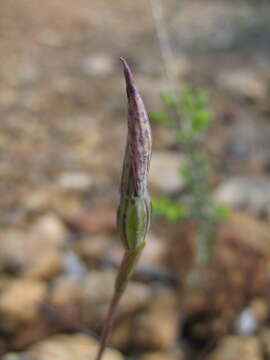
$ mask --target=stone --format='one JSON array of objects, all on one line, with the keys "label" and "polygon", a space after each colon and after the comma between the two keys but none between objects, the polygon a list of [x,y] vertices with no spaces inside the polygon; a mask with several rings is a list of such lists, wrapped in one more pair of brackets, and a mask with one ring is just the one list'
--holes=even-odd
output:
[{"label": "stone", "polygon": [[5,354],[5,355],[1,357],[1,360],[33,360],[33,358],[23,353],[9,353]]},{"label": "stone", "polygon": [[[51,247],[45,248],[43,253],[42,249],[36,251],[31,249],[27,263],[25,267],[22,272],[23,276],[30,278],[43,279],[49,279],[51,278],[63,270],[64,266],[62,255],[58,249]],[[29,259],[32,253],[32,259]]]},{"label": "stone", "polygon": [[90,175],[84,172],[66,172],[62,174],[58,177],[57,184],[61,191],[71,192],[82,193],[90,190],[90,189],[92,185],[92,179]]},{"label": "stone", "polygon": [[23,201],[25,208],[26,212],[31,215],[34,214],[34,215],[39,214],[45,211],[47,211],[50,206],[51,194],[52,190],[51,189],[44,188],[33,190],[32,190],[26,193],[25,198],[24,196]]},{"label": "stone", "polygon": [[4,108],[8,108],[12,106],[16,101],[16,98],[18,95],[14,89],[6,89],[1,93],[0,98],[0,105],[2,109]]},{"label": "stone", "polygon": [[51,245],[60,247],[65,245],[65,238],[67,230],[60,218],[52,213],[47,213],[36,220],[32,225],[29,230],[31,236],[42,239],[46,239],[47,246]]},{"label": "stone", "polygon": [[266,358],[270,356],[270,329],[269,327],[265,327],[260,331],[259,336],[259,338],[262,344],[263,349],[266,356]]},{"label": "stone", "polygon": [[235,321],[235,326],[236,332],[240,335],[251,335],[255,333],[255,332],[258,328],[258,322],[255,315],[254,311],[252,311],[252,309],[247,308],[243,310],[238,315]]},{"label": "stone", "polygon": [[51,199],[51,207],[56,214],[62,219],[68,223],[72,223],[78,216],[81,213],[82,209],[82,202],[78,194],[73,193],[69,193],[69,197],[65,192],[58,192],[57,196]]},{"label": "stone", "polygon": [[38,39],[41,44],[44,45],[54,48],[58,48],[62,46],[63,46],[64,42],[61,34],[51,29],[46,28],[41,32],[39,32],[39,39]]},{"label": "stone", "polygon": [[133,327],[132,340],[135,347],[141,349],[161,350],[165,351],[169,349],[174,345],[177,333],[178,326],[177,305],[177,301],[175,293],[170,290],[163,289],[158,293],[153,295],[149,301],[149,305],[146,309],[136,316]]},{"label": "stone", "polygon": [[116,323],[114,325],[110,340],[111,345],[116,348],[122,351],[126,350],[130,345],[131,341],[130,342],[132,332],[133,330],[133,316],[130,316],[125,318],[125,317],[121,319],[116,319]]},{"label": "stone", "polygon": [[81,71],[86,75],[90,76],[91,77],[102,77],[107,76],[113,72],[114,68],[114,63],[113,58],[105,54],[99,53],[101,54],[96,54],[89,57],[84,58],[81,63],[80,66]]},{"label": "stone", "polygon": [[269,152],[270,148],[269,144],[270,134],[270,128],[263,122],[256,121],[253,114],[247,110],[241,110],[235,115],[235,119],[229,128],[226,134],[223,138],[224,141],[223,146],[220,142],[219,150],[225,152],[226,157],[224,160],[231,169],[237,169],[237,173],[252,174],[259,174],[268,169],[269,159]]},{"label": "stone", "polygon": [[169,151],[158,151],[153,153],[150,170],[149,179],[150,184],[154,188],[159,191],[165,192],[172,193],[182,190],[184,185],[184,182],[180,174],[180,166],[183,161],[183,157],[177,153]]},{"label": "stone", "polygon": [[109,302],[113,293],[114,286],[114,282],[116,277],[116,272],[107,270],[108,271],[91,271],[84,280],[84,284],[82,292],[82,298],[86,300],[86,304],[89,300],[93,304],[105,303]]},{"label": "stone", "polygon": [[80,292],[81,294],[81,287],[79,282],[67,276],[60,276],[53,281],[52,286],[48,295],[48,301],[52,306],[59,307],[68,304],[73,304],[78,303],[81,297]]},{"label": "stone", "polygon": [[[81,295],[81,304],[82,316],[86,324],[90,327],[97,329],[101,328],[107,314],[108,308],[112,298],[114,290],[114,286],[116,278],[116,271],[110,270],[104,271],[91,271],[86,277],[82,284]],[[119,317],[127,314],[131,314],[143,307],[150,299],[151,292],[148,286],[134,281],[130,281],[129,285],[122,298],[119,306],[118,313]]]},{"label": "stone", "polygon": [[41,278],[48,279],[50,278],[63,269],[62,247],[65,245],[66,229],[62,222],[54,214],[47,214],[38,218],[26,231],[12,230],[2,233],[0,244],[0,268],[13,273],[19,273],[25,276],[33,278]]},{"label": "stone", "polygon": [[145,246],[144,250],[140,259],[139,266],[161,266],[165,264],[167,252],[167,244],[165,240],[154,233],[150,231],[150,232],[147,236],[146,246]]},{"label": "stone", "polygon": [[146,285],[142,283],[140,283],[136,281],[130,281],[129,285],[123,296],[121,303],[119,307],[120,314],[125,315],[134,313],[142,308],[146,305],[150,303],[149,302],[151,298],[151,289]]},{"label": "stone", "polygon": [[78,256],[73,250],[69,249],[67,249],[63,254],[64,268],[65,275],[75,280],[81,280],[84,276],[86,274],[87,270],[84,264]]},{"label": "stone", "polygon": [[172,352],[149,352],[144,354],[137,359],[139,360],[184,360],[184,356],[182,352],[178,351],[174,351]]},{"label": "stone", "polygon": [[264,299],[260,298],[255,298],[251,301],[250,306],[250,308],[253,312],[258,322],[261,323],[265,322],[267,320],[269,312],[269,308],[268,304]]},{"label": "stone", "polygon": [[[218,224],[216,235],[215,257],[209,267],[194,267],[193,249],[195,228],[194,223],[183,223],[177,227],[173,241],[169,247],[171,252],[168,257],[168,263],[174,273],[178,273],[180,283],[189,278],[192,268],[199,281],[192,284],[185,282],[187,287],[182,286],[179,292],[180,307],[185,315],[189,332],[194,339],[198,338],[202,341],[207,341],[213,337],[218,338],[229,333],[235,324],[235,320],[242,310],[247,307],[247,299],[254,299],[259,296],[268,304],[267,293],[269,279],[270,249],[269,245],[270,237],[270,227],[268,223],[246,213],[237,211],[231,211],[230,216]],[[259,329],[262,322],[252,309],[252,322],[255,317]],[[197,335],[197,323],[200,330]],[[248,319],[245,314],[244,320]],[[250,303],[247,308],[251,308]],[[201,314],[206,314],[204,318]]]},{"label": "stone", "polygon": [[85,209],[79,213],[77,215],[71,222],[71,225],[77,230],[83,232],[95,234],[105,232],[116,232],[116,215],[115,206],[112,206],[112,204],[105,203],[101,206],[97,206],[92,208]]},{"label": "stone", "polygon": [[29,322],[34,320],[38,316],[39,310],[40,305],[44,302],[47,289],[45,283],[36,280],[18,279],[9,282],[2,290],[0,297],[0,302],[1,326],[8,330],[16,328],[20,324],[24,322]]},{"label": "stone", "polygon": [[26,252],[24,250],[24,239],[26,239],[26,235],[23,231],[12,230],[10,231],[4,232],[1,234],[0,247],[0,267],[1,271],[7,271],[12,273],[16,273],[26,266],[27,260]]},{"label": "stone", "polygon": [[[52,360],[50,359],[59,360],[75,360],[73,359],[82,360],[95,360],[96,355],[98,350],[98,342],[92,337],[80,334],[74,335],[59,335],[53,336],[30,347],[26,354],[32,358],[36,360]],[[124,360],[123,356],[117,351],[113,349],[106,349],[103,358],[105,360]]]},{"label": "stone", "polygon": [[[229,246],[230,242],[226,239],[237,239],[237,243],[244,249],[246,248],[250,251],[256,252],[258,256],[269,258],[270,256],[270,249],[269,245],[270,237],[270,228],[269,224],[246,213],[236,211],[232,211],[228,219],[227,219],[220,224],[218,236],[221,242],[224,243],[219,245]],[[234,255],[235,252],[231,254],[231,259],[227,258],[227,250],[222,247],[219,252],[220,258],[226,264],[228,259],[228,266],[233,259],[234,265],[239,264],[239,262]]]},{"label": "stone", "polygon": [[251,302],[247,308],[243,309],[237,317],[235,323],[235,327],[238,334],[243,335],[251,335],[257,331],[263,323],[267,320],[269,312],[267,303],[261,298],[254,298]]},{"label": "stone", "polygon": [[88,263],[97,261],[101,259],[108,252],[108,248],[109,248],[112,242],[113,238],[108,236],[108,235],[97,234],[95,235],[81,237],[74,245],[74,249],[78,255]]},{"label": "stone", "polygon": [[270,184],[268,179],[264,177],[250,177],[236,176],[238,177],[233,177],[220,184],[216,190],[214,196],[216,202],[227,205],[235,209],[245,209],[258,216],[262,215],[270,219]]},{"label": "stone", "polygon": [[260,101],[264,100],[267,96],[267,84],[264,79],[258,74],[250,69],[237,69],[233,70],[231,69],[228,71],[224,71],[219,75],[218,82],[222,88],[224,88],[233,96],[250,99],[256,101]]},{"label": "stone", "polygon": [[241,358],[247,360],[263,360],[263,355],[259,340],[258,338],[250,336],[251,337],[229,336],[225,336],[221,341],[216,350],[209,356],[209,360],[237,360]]},{"label": "stone", "polygon": [[235,327],[238,334],[243,335],[252,335],[267,321],[269,312],[268,305],[266,301],[262,298],[254,298],[250,303],[248,307],[242,310],[237,316],[235,323]]},{"label": "stone", "polygon": [[27,63],[23,64],[20,75],[20,81],[25,85],[33,85],[39,81],[40,79],[41,81],[42,75],[41,70],[37,63],[33,63]]},{"label": "stone", "polygon": [[81,201],[77,193],[72,192],[67,194],[65,191],[59,191],[56,186],[52,187],[53,186],[47,187],[45,186],[38,189],[27,192],[23,200],[27,214],[33,217],[44,214],[44,213],[55,214],[60,218],[65,220],[69,220],[75,218],[82,210],[82,206]]},{"label": "stone", "polygon": [[27,246],[29,250],[29,264],[22,273],[27,277],[42,278],[46,279],[50,278],[62,270],[64,265],[63,263],[62,248],[64,247],[66,238],[67,230],[61,220],[55,215],[51,213],[44,214],[36,220],[29,229],[25,246]]}]

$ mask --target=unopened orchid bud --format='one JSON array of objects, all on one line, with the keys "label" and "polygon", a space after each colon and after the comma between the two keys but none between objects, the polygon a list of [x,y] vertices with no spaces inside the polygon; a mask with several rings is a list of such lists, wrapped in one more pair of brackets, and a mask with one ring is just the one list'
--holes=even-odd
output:
[{"label": "unopened orchid bud", "polygon": [[118,229],[123,244],[125,248],[125,253],[118,274],[115,285],[115,291],[102,332],[100,344],[96,360],[101,360],[105,347],[110,335],[118,304],[138,261],[145,244],[145,238],[150,225],[151,205],[147,189],[148,175],[151,156],[152,139],[149,120],[144,105],[134,81],[130,68],[125,60],[121,58],[124,68],[128,101],[128,129],[126,146],[123,165],[120,192],[120,201],[117,215]]},{"label": "unopened orchid bud", "polygon": [[[150,225],[151,205],[147,188],[148,176],[151,157],[152,140],[150,124],[145,107],[134,81],[130,68],[125,60],[121,58],[124,68],[128,101],[128,132],[124,159],[122,173],[120,192],[120,202],[118,210],[118,228],[121,239],[126,250],[130,253],[128,259],[134,259],[132,267],[126,257],[125,264],[129,263],[126,267],[126,271],[131,275],[134,267],[139,257],[138,254],[143,249],[145,242],[145,238]],[[117,283],[121,282],[119,278]]]},{"label": "unopened orchid bud", "polygon": [[126,83],[126,88],[128,100],[128,129],[126,149],[123,167],[121,189],[121,195],[142,195],[147,191],[147,183],[151,156],[152,144],[152,140],[150,124],[144,104],[137,88],[135,84],[133,76],[127,62],[122,58],[121,58],[124,68],[124,72]]}]

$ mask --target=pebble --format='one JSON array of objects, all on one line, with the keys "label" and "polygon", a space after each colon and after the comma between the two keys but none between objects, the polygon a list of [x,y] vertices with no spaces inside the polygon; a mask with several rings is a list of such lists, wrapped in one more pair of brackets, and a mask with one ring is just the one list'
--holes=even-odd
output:
[{"label": "pebble", "polygon": [[29,230],[29,235],[40,239],[40,241],[46,239],[47,246],[49,245],[61,247],[61,246],[65,245],[65,239],[67,230],[65,226],[58,216],[52,213],[48,213],[39,217],[32,225]]},{"label": "pebble", "polygon": [[247,308],[240,312],[240,313],[237,317],[235,322],[235,326],[236,332],[240,335],[252,335],[258,328],[258,324],[255,313],[250,309]]},{"label": "pebble", "polygon": [[150,232],[147,237],[147,240],[145,248],[140,259],[139,265],[141,266],[145,265],[146,266],[162,266],[165,264],[167,252],[167,244],[165,240],[156,234],[152,232]]},{"label": "pebble", "polygon": [[114,62],[112,57],[101,53],[102,54],[97,54],[84,58],[80,64],[80,68],[83,73],[88,76],[91,77],[95,76],[96,77],[103,77],[108,75],[112,73],[114,69]]},{"label": "pebble", "polygon": [[[51,278],[63,270],[64,266],[63,256],[57,248],[49,247],[49,245],[47,249],[44,248],[44,252],[41,251],[43,250],[40,246],[40,249],[33,252],[31,251],[29,255],[29,259],[28,263],[25,268],[22,272],[23,276],[30,278],[43,279],[49,279]],[[32,255],[32,260],[31,258]]]},{"label": "pebble", "polygon": [[33,358],[25,354],[21,353],[7,353],[6,355],[2,356],[1,360],[33,360]]},{"label": "pebble", "polygon": [[60,189],[60,190],[80,193],[81,192],[89,191],[91,187],[92,183],[92,179],[90,175],[86,173],[82,172],[65,172],[59,176],[58,181],[57,179],[57,184]]},{"label": "pebble", "polygon": [[177,153],[169,151],[158,151],[153,153],[150,170],[149,179],[151,186],[157,190],[163,192],[173,193],[182,190],[184,186],[184,182],[181,176],[180,171],[180,166],[183,161],[183,157]]},{"label": "pebble", "polygon": [[122,351],[125,351],[131,344],[131,336],[133,329],[133,319],[134,315],[129,317],[125,317],[120,319],[118,318],[114,326],[110,341],[113,347],[114,347]]},{"label": "pebble", "polygon": [[74,304],[78,303],[78,302],[81,297],[80,293],[81,291],[81,286],[79,282],[74,279],[67,276],[63,275],[58,277],[52,282],[48,296],[48,301],[52,306],[57,307],[68,304]]},{"label": "pebble", "polygon": [[[88,263],[97,261],[99,260],[106,255],[110,246],[112,238],[111,237],[107,235],[98,234],[96,235],[86,236],[81,238],[75,243],[74,248],[77,254]],[[117,243],[117,241],[114,242]],[[111,255],[111,250],[110,253]]]},{"label": "pebble", "polygon": [[[238,248],[246,249],[252,253],[252,252],[257,254],[257,256],[268,259],[270,258],[270,250],[269,246],[270,236],[270,228],[269,224],[246,213],[237,211],[232,211],[230,217],[220,224],[218,236],[220,241],[224,242],[224,246],[230,248],[230,239],[237,239]],[[219,255],[221,260],[229,266],[230,266],[234,263],[239,266],[239,261],[236,256],[236,249],[227,253],[226,249],[222,247]],[[244,256],[242,260],[244,262]]]},{"label": "pebble", "polygon": [[53,212],[54,216],[59,216],[58,219],[61,218],[67,220],[75,218],[82,210],[82,204],[79,198],[78,193],[69,192],[67,197],[66,191],[60,191],[56,188],[44,186],[38,189],[27,192],[23,200],[26,212],[31,216],[35,216],[39,215]]},{"label": "pebble", "polygon": [[27,321],[31,321],[37,317],[39,312],[39,307],[45,299],[45,297],[47,290],[45,283],[36,280],[19,279],[15,280],[11,280],[2,290],[0,297],[0,312],[2,321],[0,326],[6,330],[10,330],[15,328],[22,323]]},{"label": "pebble", "polygon": [[258,322],[261,323],[265,322],[267,320],[269,311],[268,303],[264,300],[261,298],[255,298],[251,301],[250,306],[250,307],[254,314]]},{"label": "pebble", "polygon": [[86,268],[81,260],[77,255],[76,253],[69,249],[64,252],[63,255],[64,266],[65,274],[69,277],[75,280],[79,280],[83,278],[87,271]]},{"label": "pebble", "polygon": [[53,30],[51,29],[49,29],[45,28],[47,29],[39,33],[39,39],[38,39],[41,44],[44,45],[54,48],[58,48],[63,46],[64,43],[62,35],[60,33]]},{"label": "pebble", "polygon": [[184,356],[182,352],[178,351],[173,351],[175,352],[152,352],[146,353],[141,356],[140,356],[138,360],[184,360]]},{"label": "pebble", "polygon": [[267,96],[267,84],[263,78],[258,74],[250,69],[231,69],[228,71],[224,71],[219,75],[218,82],[222,88],[225,88],[232,96],[236,96],[241,98],[250,99],[256,101],[260,101],[264,100]]},{"label": "pebble", "polygon": [[166,290],[164,289],[153,296],[149,302],[149,306],[143,311],[137,315],[134,322],[133,339],[134,346],[139,349],[163,350],[164,351],[169,349],[174,345],[176,338],[178,325],[177,306],[176,294],[170,290]]},{"label": "pebble", "polygon": [[57,216],[50,214],[46,214],[36,219],[31,226],[26,231],[18,230],[12,230],[2,233],[0,244],[0,268],[6,271],[14,273],[18,273],[29,278],[36,278],[49,279],[63,269],[63,263],[62,248],[65,244],[66,230],[64,225]]},{"label": "pebble", "polygon": [[[53,336],[30,347],[26,354],[27,355],[36,360],[75,360],[95,360],[95,357],[98,350],[98,342],[92,337],[80,334],[74,335],[59,335]],[[123,356],[117,351],[113,349],[107,349],[104,354],[103,360],[124,360]]]},{"label": "pebble", "polygon": [[269,327],[265,327],[260,331],[259,336],[259,338],[262,344],[263,349],[265,354],[266,354],[266,358],[268,359],[270,355],[270,329]]},{"label": "pebble", "polygon": [[263,323],[267,321],[268,315],[268,305],[263,299],[259,298],[254,298],[251,302],[248,307],[241,311],[238,315],[236,319],[235,326],[237,333],[241,335],[252,335],[261,327]]},{"label": "pebble", "polygon": [[[116,271],[111,270],[99,271],[91,271],[85,278],[82,284],[81,293],[81,307],[82,315],[86,324],[91,328],[97,329],[101,328],[106,317],[109,305],[113,295],[116,276]],[[119,306],[118,315],[120,317],[124,315],[130,315],[137,311],[148,303],[151,295],[151,291],[147,285],[134,281],[130,281],[129,285],[123,297]]]},{"label": "pebble", "polygon": [[209,360],[233,360],[241,358],[247,360],[262,360],[264,359],[258,338],[251,336],[246,337],[234,336],[225,336],[221,341],[216,350],[209,356]]},{"label": "pebble", "polygon": [[235,209],[241,209],[246,210],[253,214],[257,216],[262,216],[270,218],[270,183],[268,179],[264,177],[251,177],[236,176],[229,179],[220,184],[216,190],[214,196],[216,202],[227,205]]}]

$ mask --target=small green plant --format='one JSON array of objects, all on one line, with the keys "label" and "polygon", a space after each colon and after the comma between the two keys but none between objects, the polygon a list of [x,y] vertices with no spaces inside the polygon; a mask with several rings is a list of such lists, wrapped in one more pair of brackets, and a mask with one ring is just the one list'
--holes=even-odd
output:
[{"label": "small green plant", "polygon": [[166,195],[153,197],[153,211],[154,215],[163,217],[170,221],[178,221],[184,219],[194,219],[197,223],[197,231],[195,237],[195,263],[199,265],[204,265],[208,263],[213,256],[216,222],[228,215],[228,209],[224,207],[216,205],[212,199],[212,192],[210,180],[211,172],[209,161],[205,152],[202,148],[202,140],[207,127],[213,119],[212,113],[209,109],[209,97],[207,92],[203,90],[194,91],[188,86],[184,86],[181,90],[181,96],[178,98],[170,92],[164,92],[161,96],[166,107],[166,111],[157,111],[151,113],[151,120],[159,125],[171,128],[175,135],[174,140],[176,148],[185,155],[185,160],[183,164],[180,164],[180,174],[183,178],[185,183],[185,199],[181,203],[172,199]]},{"label": "small green plant", "polygon": [[185,218],[186,213],[186,209],[179,203],[175,201],[167,195],[157,196],[152,195],[151,200],[152,200],[152,204],[154,215],[158,217],[162,217],[172,222],[176,222]]}]

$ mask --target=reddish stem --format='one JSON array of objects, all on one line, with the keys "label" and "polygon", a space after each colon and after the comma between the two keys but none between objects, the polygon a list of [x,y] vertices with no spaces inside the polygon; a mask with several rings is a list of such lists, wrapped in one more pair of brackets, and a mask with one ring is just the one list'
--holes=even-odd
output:
[{"label": "reddish stem", "polygon": [[121,297],[121,293],[115,293],[111,302],[110,307],[108,311],[107,317],[103,327],[99,349],[99,351],[97,355],[96,360],[101,360],[108,340],[110,336],[118,305]]}]

